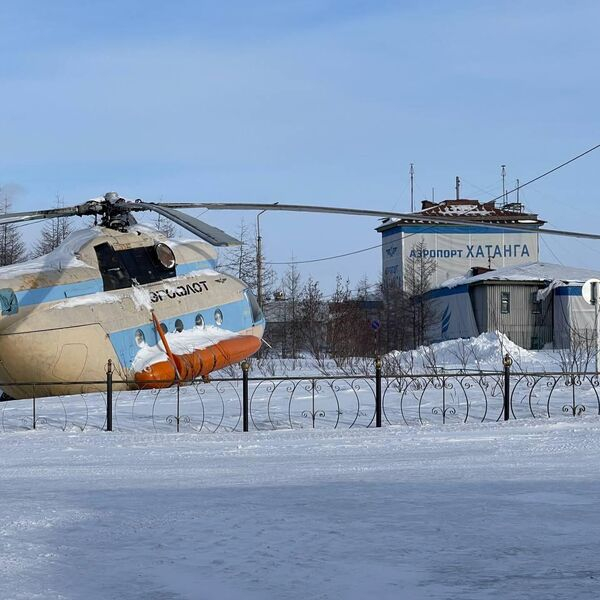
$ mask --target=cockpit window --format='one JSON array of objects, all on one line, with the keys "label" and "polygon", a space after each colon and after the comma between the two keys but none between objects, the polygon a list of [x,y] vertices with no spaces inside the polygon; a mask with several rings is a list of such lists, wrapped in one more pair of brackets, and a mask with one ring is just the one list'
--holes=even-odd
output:
[{"label": "cockpit window", "polygon": [[18,301],[14,291],[9,288],[0,289],[0,304],[1,312],[2,316],[16,314],[18,311]]},{"label": "cockpit window", "polygon": [[244,292],[249,303],[251,310],[253,323],[257,323],[263,320],[264,318],[262,310],[258,303],[257,299],[249,289]]},{"label": "cockpit window", "polygon": [[109,243],[105,242],[96,246],[95,249],[98,261],[99,268],[103,279],[104,290],[108,291],[130,287],[132,286],[131,278],[113,247]]},{"label": "cockpit window", "polygon": [[99,267],[103,280],[105,291],[131,287],[133,279],[139,284],[152,283],[167,278],[176,277],[175,260],[161,263],[155,246],[140,247],[121,250],[115,250],[110,244],[105,242],[95,247]]},{"label": "cockpit window", "polygon": [[140,284],[152,283],[167,278],[176,276],[175,263],[174,259],[168,263],[162,264],[158,258],[155,245],[147,247],[141,247],[118,251],[117,254],[127,270],[131,278],[133,278]]}]

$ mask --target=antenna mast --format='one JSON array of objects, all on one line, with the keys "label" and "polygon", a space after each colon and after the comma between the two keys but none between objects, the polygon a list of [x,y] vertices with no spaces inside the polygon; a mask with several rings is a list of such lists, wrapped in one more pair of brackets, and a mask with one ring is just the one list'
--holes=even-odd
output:
[{"label": "antenna mast", "polygon": [[262,246],[262,238],[260,232],[260,217],[266,210],[261,210],[256,217],[256,232],[257,236],[256,241],[256,256],[257,278],[257,300],[260,307],[262,308],[264,300],[263,295],[263,283]]},{"label": "antenna mast", "polygon": [[460,180],[459,176],[456,176],[455,188],[456,192],[456,200],[459,200],[460,198]]},{"label": "antenna mast", "polygon": [[410,172],[409,170],[410,176],[410,207],[411,213],[414,212],[414,167],[413,163],[410,163]]},{"label": "antenna mast", "polygon": [[506,165],[502,164],[501,167],[502,187],[502,191],[503,205],[507,205],[506,190],[505,186],[506,170]]}]

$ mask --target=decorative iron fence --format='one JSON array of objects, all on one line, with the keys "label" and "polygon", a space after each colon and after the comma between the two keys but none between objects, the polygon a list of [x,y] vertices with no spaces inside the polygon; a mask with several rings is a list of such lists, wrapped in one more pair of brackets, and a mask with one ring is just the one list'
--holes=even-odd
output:
[{"label": "decorative iron fence", "polygon": [[600,380],[597,373],[510,373],[510,365],[497,372],[447,372],[442,370],[427,374],[382,375],[380,362],[376,362],[373,375],[336,377],[308,376],[274,378],[250,377],[248,369],[244,368],[242,378],[225,378],[162,389],[127,391],[113,391],[112,373],[108,373],[106,382],[78,382],[83,386],[95,383],[101,392],[67,396],[40,397],[35,391],[43,388],[43,383],[20,383],[31,388],[31,398],[26,400],[8,400],[0,404],[0,427],[2,431],[33,429],[147,431],[159,433],[173,431],[213,432],[309,428],[372,427],[395,425],[449,424],[563,416],[578,417],[600,414]]}]

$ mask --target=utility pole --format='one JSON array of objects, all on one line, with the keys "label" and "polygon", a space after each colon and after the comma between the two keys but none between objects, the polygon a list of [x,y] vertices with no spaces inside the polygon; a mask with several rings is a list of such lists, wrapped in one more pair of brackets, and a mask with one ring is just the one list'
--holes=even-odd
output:
[{"label": "utility pole", "polygon": [[410,176],[410,207],[411,213],[414,212],[414,166],[412,162],[410,165],[410,172],[409,170]]},{"label": "utility pole", "polygon": [[460,180],[459,176],[456,176],[455,188],[456,190],[456,200],[459,200],[460,198]]},{"label": "utility pole", "polygon": [[599,287],[599,281],[593,281],[591,287],[591,292],[592,300],[594,305],[595,313],[595,332],[596,342],[595,365],[595,369],[596,373],[599,373],[600,363],[600,350],[599,307],[600,300]]},{"label": "utility pole", "polygon": [[257,298],[259,306],[262,308],[263,304],[263,297],[262,274],[262,239],[260,233],[260,216],[267,210],[262,210],[257,214],[256,221],[257,225],[256,226],[257,235],[256,248],[257,281]]}]

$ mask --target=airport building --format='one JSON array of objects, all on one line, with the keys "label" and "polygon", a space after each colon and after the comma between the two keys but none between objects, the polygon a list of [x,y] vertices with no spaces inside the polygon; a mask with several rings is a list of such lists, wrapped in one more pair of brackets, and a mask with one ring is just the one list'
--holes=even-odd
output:
[{"label": "airport building", "polygon": [[[453,277],[470,275],[480,269],[495,269],[534,262],[539,259],[539,245],[538,228],[545,223],[537,215],[525,212],[522,203],[512,203],[497,207],[494,202],[482,203],[476,200],[458,199],[439,202],[422,201],[422,210],[414,214],[423,218],[419,222],[397,219],[387,219],[377,229],[382,235],[383,279],[389,283],[394,283],[404,290],[407,265],[423,256],[435,260],[435,267],[430,283],[432,287],[436,287]],[[434,224],[427,217],[443,217],[467,220],[473,224]],[[491,223],[498,224],[517,225],[532,231],[518,231],[486,226]]]},{"label": "airport building", "polygon": [[[409,274],[425,262],[429,266],[425,298],[429,314],[424,340],[428,343],[475,336],[488,331],[500,330],[521,347],[535,350],[544,347],[566,348],[596,339],[596,309],[582,296],[582,286],[586,280],[600,278],[600,272],[539,262],[539,229],[545,222],[535,214],[526,212],[520,202],[496,206],[494,202],[482,203],[476,200],[458,199],[437,203],[423,201],[418,222],[399,219],[387,219],[377,229],[382,235],[382,264],[384,281],[411,295]],[[428,216],[460,219],[461,224],[439,224],[428,221]],[[489,226],[491,224],[520,226],[528,231],[519,231]]]},{"label": "airport building", "polygon": [[600,279],[600,272],[554,264],[535,262],[529,264],[503,268],[468,277],[454,278],[427,293],[426,297],[432,311],[433,317],[426,337],[429,343],[451,339],[473,337],[488,331],[500,331],[521,347],[529,349],[540,349],[544,347],[569,348],[593,345],[596,337],[596,307],[585,300],[582,293],[583,284],[589,279]]}]

